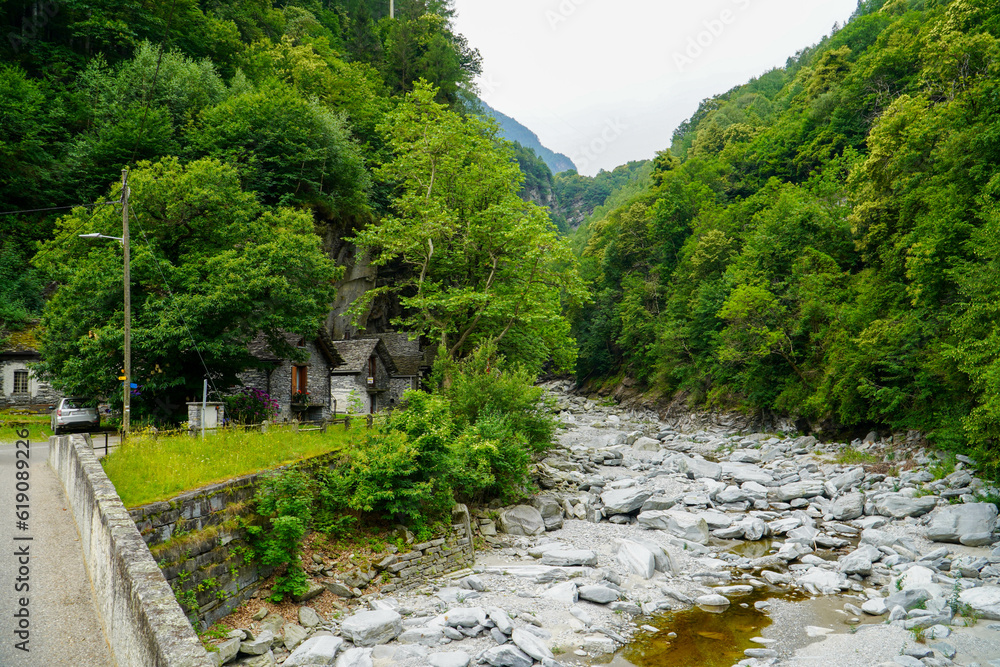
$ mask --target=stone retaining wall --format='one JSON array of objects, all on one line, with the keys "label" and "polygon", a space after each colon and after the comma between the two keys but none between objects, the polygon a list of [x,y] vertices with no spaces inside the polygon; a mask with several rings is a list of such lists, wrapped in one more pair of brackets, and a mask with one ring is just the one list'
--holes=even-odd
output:
[{"label": "stone retaining wall", "polygon": [[[256,473],[226,482],[207,486],[178,496],[168,501],[148,504],[130,510],[131,517],[181,604],[196,618],[201,628],[207,628],[252,597],[273,571],[250,561],[246,530],[247,521],[259,521],[253,510],[253,499],[262,476],[269,473]],[[475,560],[468,509],[459,504],[453,512],[452,527],[445,535],[410,547],[411,551],[386,557],[377,569],[390,576],[382,591],[406,590],[417,586],[428,579],[471,566]],[[323,454],[293,466],[309,469],[335,466],[339,453]]]},{"label": "stone retaining wall", "polygon": [[49,464],[62,484],[79,533],[86,567],[94,589],[95,602],[100,620],[116,663],[120,665],[141,665],[151,667],[209,667],[212,663],[178,604],[176,598],[150,554],[111,483],[93,453],[89,435],[53,436],[49,441]]},{"label": "stone retaining wall", "polygon": [[380,588],[383,593],[389,593],[409,590],[418,586],[430,579],[473,566],[475,555],[468,509],[463,505],[458,505],[453,509],[452,518],[453,525],[450,532],[439,538],[412,545],[409,552],[389,556],[378,564],[378,569],[388,573],[391,577],[388,583]]},{"label": "stone retaining wall", "polygon": [[[253,509],[253,499],[259,482],[266,473],[255,473],[225,482],[211,485],[182,494],[168,501],[152,503],[131,509],[129,513],[167,581],[185,608],[196,618],[202,628],[207,628],[253,596],[273,569],[260,567],[250,561],[245,522],[256,518]],[[332,466],[339,456],[336,452],[318,456],[296,465],[302,467]]]}]

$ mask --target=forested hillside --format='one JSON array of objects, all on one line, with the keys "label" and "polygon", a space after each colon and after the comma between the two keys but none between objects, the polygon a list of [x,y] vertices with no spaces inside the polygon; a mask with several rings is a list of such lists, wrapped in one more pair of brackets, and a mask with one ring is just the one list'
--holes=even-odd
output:
[{"label": "forested hillside", "polygon": [[676,131],[672,147],[657,156],[649,187],[581,230],[585,276],[594,281],[596,304],[576,323],[581,350],[579,381],[594,383],[632,379],[668,398],[680,391],[690,404],[792,414],[813,428],[872,425],[925,431],[939,443],[957,445],[968,442],[986,452],[1000,435],[1000,5],[996,0],[865,0],[845,27],[788,60],[787,65],[702,103],[696,114]]},{"label": "forested hillside", "polygon": [[548,167],[553,174],[569,170],[575,170],[576,166],[569,157],[561,153],[557,153],[544,146],[536,134],[515,119],[494,109],[480,99],[481,113],[486,117],[495,120],[501,128],[501,135],[505,138],[532,150]]},{"label": "forested hillside", "polygon": [[458,361],[489,337],[497,352],[537,373],[548,362],[571,369],[576,353],[562,305],[583,295],[574,257],[542,209],[517,197],[524,183],[513,145],[501,139],[497,125],[479,119],[473,77],[480,71],[479,55],[452,27],[453,10],[449,0],[398,0],[392,19],[383,0],[184,0],[80,3],[0,2],[6,37],[0,44],[0,233],[0,345],[6,332],[37,323],[43,363],[36,369],[62,391],[116,399],[123,345],[122,250],[117,244],[79,240],[80,232],[122,236],[121,199],[122,169],[131,169],[133,365],[138,410],[184,403],[208,373],[221,390],[233,385],[240,370],[254,364],[246,344],[262,332],[274,350],[294,358],[282,331],[314,336],[330,312],[336,283],[350,273],[358,246],[372,255],[383,319],[445,346],[446,356]]}]

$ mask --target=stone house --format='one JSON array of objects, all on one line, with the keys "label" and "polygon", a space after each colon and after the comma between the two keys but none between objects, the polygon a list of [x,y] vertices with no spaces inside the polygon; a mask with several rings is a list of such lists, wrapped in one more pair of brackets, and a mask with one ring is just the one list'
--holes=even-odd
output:
[{"label": "stone house", "polygon": [[352,340],[333,341],[332,345],[343,362],[331,370],[331,392],[338,412],[368,413],[373,414],[379,410],[391,408],[394,404],[390,395],[391,378],[397,371],[396,365],[385,344],[380,338],[375,337]]},{"label": "stone house", "polygon": [[285,339],[290,345],[306,352],[308,356],[305,361],[296,362],[280,357],[271,349],[263,335],[257,337],[250,345],[250,353],[263,364],[261,368],[249,369],[238,375],[244,387],[257,389],[266,393],[279,404],[278,420],[318,421],[330,418],[332,414],[331,395],[332,370],[343,363],[326,332],[322,330],[314,339],[296,334],[285,334]]},{"label": "stone house", "polygon": [[390,376],[386,407],[400,405],[403,400],[403,394],[408,390],[420,390],[423,378],[430,372],[430,367],[425,361],[419,338],[411,339],[408,333],[390,332],[363,336],[364,339],[377,338],[384,343],[396,367],[396,372]]},{"label": "stone house", "polygon": [[12,332],[6,344],[0,348],[0,408],[11,407],[24,407],[42,410],[56,404],[62,396],[52,389],[51,385],[38,379],[27,364],[39,361],[38,344],[34,336],[34,329],[30,328],[23,331]]}]

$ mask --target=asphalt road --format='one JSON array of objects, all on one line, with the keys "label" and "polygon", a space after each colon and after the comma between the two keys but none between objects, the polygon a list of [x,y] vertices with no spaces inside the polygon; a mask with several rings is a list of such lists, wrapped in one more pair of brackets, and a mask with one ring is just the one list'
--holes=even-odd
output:
[{"label": "asphalt road", "polygon": [[[26,504],[17,498],[19,480],[14,443],[0,443],[0,667],[115,667],[94,607],[92,587],[84,567],[79,535],[60,484],[46,462],[48,443],[32,443],[29,451],[28,466],[29,478],[27,531],[18,528],[17,504]],[[20,650],[14,646],[24,639],[15,635],[24,608],[28,615],[28,652]],[[29,585],[29,590],[18,592],[15,587]],[[18,560],[27,560],[25,574],[22,563]],[[29,556],[19,555],[26,548]],[[27,597],[27,607],[20,604]]]}]

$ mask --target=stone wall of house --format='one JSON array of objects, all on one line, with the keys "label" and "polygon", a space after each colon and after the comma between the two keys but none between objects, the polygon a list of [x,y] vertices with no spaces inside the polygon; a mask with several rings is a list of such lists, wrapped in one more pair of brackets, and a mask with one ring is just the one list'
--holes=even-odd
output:
[{"label": "stone wall of house", "polygon": [[[269,371],[263,370],[247,370],[238,376],[245,387],[252,387],[266,392],[278,403],[279,409],[276,419],[280,421],[289,421],[295,416],[291,408],[292,398],[292,363],[285,360]],[[310,409],[305,418],[311,421],[329,419],[331,415],[331,388],[329,382],[329,366],[326,359],[319,350],[314,341],[307,341],[306,346],[309,356],[307,375],[307,389],[310,394],[310,403],[321,404]]]},{"label": "stone wall of house", "polygon": [[387,407],[394,408],[402,404],[404,392],[413,388],[413,379],[408,377],[400,377],[398,378],[391,378],[389,391],[386,396],[388,403]]},{"label": "stone wall of house", "polygon": [[361,388],[357,381],[357,376],[353,375],[335,375],[331,377],[331,400],[336,400],[336,409],[338,413],[343,414],[351,411],[351,392],[354,391],[354,396],[362,400],[367,405],[367,395],[366,390]]}]

